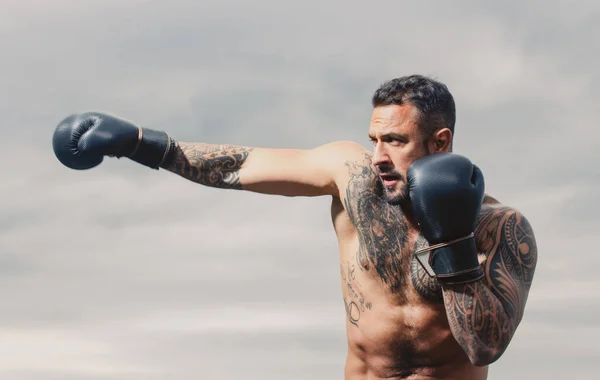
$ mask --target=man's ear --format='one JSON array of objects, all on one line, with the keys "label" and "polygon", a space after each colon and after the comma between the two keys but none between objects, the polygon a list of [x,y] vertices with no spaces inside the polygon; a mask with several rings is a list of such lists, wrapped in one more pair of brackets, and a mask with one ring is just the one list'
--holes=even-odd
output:
[{"label": "man's ear", "polygon": [[429,144],[430,151],[434,153],[450,152],[452,148],[452,132],[447,128],[442,128],[434,133],[430,139]]}]

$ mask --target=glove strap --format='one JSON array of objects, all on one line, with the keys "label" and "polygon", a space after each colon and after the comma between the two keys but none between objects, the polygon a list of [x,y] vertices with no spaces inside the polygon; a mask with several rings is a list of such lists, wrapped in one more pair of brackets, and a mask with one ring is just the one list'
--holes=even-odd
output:
[{"label": "glove strap", "polygon": [[446,242],[433,245],[416,251],[414,255],[417,260],[429,276],[437,278],[441,282],[449,284],[456,284],[470,282],[478,280],[483,277],[484,273],[478,260],[474,236],[474,232],[469,235]]},{"label": "glove strap", "polygon": [[138,127],[138,140],[135,148],[129,156],[129,158],[141,164],[157,170],[167,164],[175,149],[176,143],[166,132],[152,130],[150,129]]}]

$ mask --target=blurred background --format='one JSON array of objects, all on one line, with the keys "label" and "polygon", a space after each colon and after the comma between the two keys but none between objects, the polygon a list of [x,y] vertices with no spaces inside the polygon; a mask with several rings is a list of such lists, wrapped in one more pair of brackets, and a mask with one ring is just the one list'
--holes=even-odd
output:
[{"label": "blurred background", "polygon": [[286,198],[204,188],[163,171],[153,171],[125,159],[108,159],[96,169],[79,173],[60,166],[51,149],[51,136],[57,123],[71,113],[92,110],[113,113],[150,128],[166,130],[178,140],[285,148],[309,148],[336,140],[354,140],[366,146],[371,94],[385,80],[419,72],[447,83],[457,102],[456,152],[469,156],[485,173],[488,193],[523,212],[533,225],[539,245],[539,262],[525,317],[506,354],[490,368],[490,379],[596,379],[600,347],[597,235],[600,224],[598,200],[600,177],[598,166],[600,58],[600,3],[591,0],[475,1],[256,1],[4,0],[0,4],[0,206],[0,379],[9,380],[313,379],[342,379],[346,348],[336,240],[329,219],[329,198]]}]

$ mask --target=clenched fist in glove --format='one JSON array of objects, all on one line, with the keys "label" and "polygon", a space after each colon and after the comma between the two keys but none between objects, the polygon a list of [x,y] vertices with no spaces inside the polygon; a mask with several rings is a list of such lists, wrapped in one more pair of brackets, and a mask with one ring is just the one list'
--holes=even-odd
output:
[{"label": "clenched fist in glove", "polygon": [[437,278],[440,282],[455,283],[474,281],[482,277],[483,273],[479,263],[474,234],[484,194],[484,178],[480,169],[463,156],[451,153],[439,153],[424,157],[414,162],[407,171],[408,190],[415,218],[419,225],[423,236],[429,243],[429,248],[415,252],[416,257],[429,275]]},{"label": "clenched fist in glove", "polygon": [[151,168],[157,169],[166,163],[175,147],[175,141],[164,132],[139,127],[129,122],[116,117],[100,113],[90,112],[68,116],[58,125],[53,135],[53,148],[56,156],[62,164],[72,169],[83,170],[92,168],[100,164],[105,156],[126,157]]}]

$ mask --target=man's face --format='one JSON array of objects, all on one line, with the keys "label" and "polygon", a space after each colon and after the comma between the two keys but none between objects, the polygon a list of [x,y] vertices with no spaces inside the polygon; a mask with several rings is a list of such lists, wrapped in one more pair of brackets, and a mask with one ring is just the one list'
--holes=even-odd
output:
[{"label": "man's face", "polygon": [[406,175],[408,167],[416,160],[430,153],[429,142],[424,140],[416,123],[416,109],[411,105],[391,105],[374,108],[372,115],[369,130],[369,136],[373,144],[373,164],[375,173],[378,174],[383,186],[385,199],[388,203],[396,205],[400,204],[407,199],[407,190]]}]

